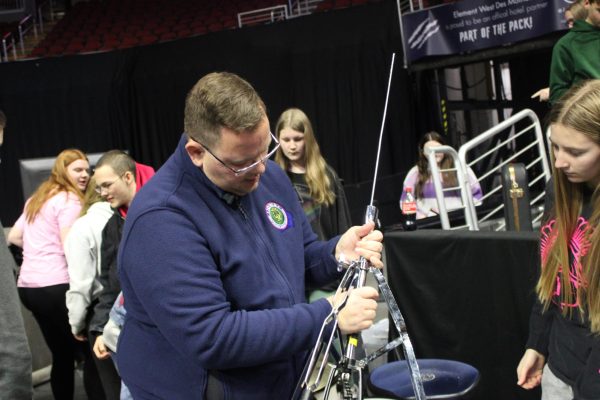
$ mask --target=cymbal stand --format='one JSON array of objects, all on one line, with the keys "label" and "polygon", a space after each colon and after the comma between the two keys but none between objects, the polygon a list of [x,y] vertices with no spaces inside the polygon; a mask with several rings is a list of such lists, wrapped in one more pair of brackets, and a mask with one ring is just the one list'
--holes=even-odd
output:
[{"label": "cymbal stand", "polygon": [[[347,268],[344,276],[336,291],[331,312],[325,319],[321,327],[317,341],[311,353],[301,379],[296,387],[292,399],[307,400],[312,400],[324,374],[335,337],[342,338],[338,325],[338,317],[339,313],[347,303],[350,289],[364,286],[368,272],[373,273],[379,289],[387,303],[390,315],[400,336],[361,360],[356,359],[359,340],[359,334],[349,334],[345,346],[342,340],[342,356],[338,358],[336,364],[329,374],[325,388],[324,400],[328,400],[332,387],[336,386],[339,394],[343,400],[362,400],[363,390],[362,385],[363,369],[373,360],[398,346],[402,345],[411,375],[411,381],[414,391],[416,400],[426,400],[422,379],[411,342],[406,329],[405,321],[402,315],[384,276],[380,270],[374,267],[365,258],[361,257],[358,261],[347,263],[340,260],[338,267]],[[374,194],[384,126],[387,109],[395,56],[393,53],[391,64],[382,124],[380,134],[371,199],[365,214],[365,222],[377,222],[377,209],[373,205]],[[309,383],[319,359],[320,361],[314,383]]]}]

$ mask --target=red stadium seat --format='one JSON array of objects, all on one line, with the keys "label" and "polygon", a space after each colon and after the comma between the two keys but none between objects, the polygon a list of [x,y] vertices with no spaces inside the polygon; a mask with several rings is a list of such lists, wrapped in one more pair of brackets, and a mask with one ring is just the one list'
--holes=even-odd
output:
[{"label": "red stadium seat", "polygon": [[139,40],[140,44],[145,45],[156,43],[159,40],[157,36],[149,34],[145,34],[144,36],[141,36]]},{"label": "red stadium seat", "polygon": [[166,32],[160,35],[160,41],[164,41],[173,40],[177,38],[177,35],[173,32]]},{"label": "red stadium seat", "polygon": [[[211,1],[189,0],[90,0],[85,2],[77,2],[46,36],[44,40],[31,52],[32,56],[56,55],[68,53],[99,51],[109,51],[113,49],[152,44],[157,42],[182,38],[228,29],[234,29],[238,27],[237,13],[283,4],[282,0],[218,0]],[[380,0],[324,0],[318,4],[316,11],[323,11],[335,8],[343,8]],[[10,28],[5,23],[0,23],[0,33]]]},{"label": "red stadium seat", "polygon": [[334,8],[346,8],[351,6],[352,5],[351,0],[335,0]]},{"label": "red stadium seat", "polygon": [[210,23],[207,27],[209,32],[215,32],[223,29],[223,25],[221,22],[217,21]]},{"label": "red stadium seat", "polygon": [[38,46],[30,53],[30,57],[44,57],[47,55],[48,49],[45,47]]},{"label": "red stadium seat", "polygon": [[192,36],[192,30],[190,29],[183,29],[176,32],[175,33],[176,37],[179,38],[184,38]]},{"label": "red stadium seat", "polygon": [[100,41],[96,40],[88,40],[84,46],[82,51],[85,52],[97,51],[98,50],[102,47],[102,43]]},{"label": "red stadium seat", "polygon": [[331,0],[325,0],[321,2],[320,2],[317,7],[315,11],[316,12],[326,11],[332,9],[333,7],[333,1]]},{"label": "red stadium seat", "polygon": [[48,55],[54,56],[57,55],[62,55],[65,49],[65,47],[60,45],[51,45],[48,49]]},{"label": "red stadium seat", "polygon": [[198,25],[191,27],[191,34],[194,35],[199,35],[204,34],[208,32],[208,30],[206,26],[202,24],[203,25]]},{"label": "red stadium seat", "polygon": [[119,48],[125,48],[134,47],[140,44],[140,42],[138,38],[134,36],[127,36],[123,37],[119,45]]}]

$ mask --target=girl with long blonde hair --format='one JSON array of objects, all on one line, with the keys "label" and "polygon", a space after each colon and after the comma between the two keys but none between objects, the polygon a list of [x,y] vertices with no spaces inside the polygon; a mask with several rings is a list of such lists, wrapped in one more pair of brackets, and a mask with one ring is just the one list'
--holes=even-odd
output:
[{"label": "girl with long blonde hair", "polygon": [[20,298],[25,307],[30,310],[38,323],[52,355],[51,386],[54,397],[58,399],[73,399],[74,381],[75,342],[70,330],[65,301],[65,294],[69,287],[69,276],[63,246],[69,229],[79,214],[82,206],[83,195],[89,180],[89,163],[85,153],[75,149],[69,149],[63,151],[58,155],[48,179],[42,183],[26,203],[22,214],[9,233],[8,241],[23,248],[23,260],[17,283]]},{"label": "girl with long blonde hair", "polygon": [[319,146],[315,138],[311,122],[304,112],[297,108],[290,108],[282,113],[276,125],[276,136],[281,144],[275,155],[275,161],[286,171],[299,195],[304,210],[314,231],[318,235],[320,240],[327,240],[346,231],[351,225],[349,209],[341,181],[335,172],[326,162],[321,154]]},{"label": "girl with long blonde hair", "polygon": [[553,167],[553,183],[548,186],[546,202],[545,219],[541,229],[541,274],[536,287],[537,301],[532,311],[527,349],[517,368],[518,384],[528,390],[541,384],[544,399],[565,398],[585,399],[600,398],[600,231],[598,227],[600,218],[600,80],[592,80],[570,89],[553,108],[550,114]]}]

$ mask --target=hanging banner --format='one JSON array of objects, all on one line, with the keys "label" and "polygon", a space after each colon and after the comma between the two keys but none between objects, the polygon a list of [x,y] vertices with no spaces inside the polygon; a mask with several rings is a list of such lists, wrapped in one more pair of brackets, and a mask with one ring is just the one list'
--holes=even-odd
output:
[{"label": "hanging banner", "polygon": [[563,11],[574,0],[464,0],[455,3],[447,4],[420,11],[405,14],[402,18],[407,59],[412,62],[424,57],[450,55],[501,46],[538,37],[555,31],[567,29]]}]

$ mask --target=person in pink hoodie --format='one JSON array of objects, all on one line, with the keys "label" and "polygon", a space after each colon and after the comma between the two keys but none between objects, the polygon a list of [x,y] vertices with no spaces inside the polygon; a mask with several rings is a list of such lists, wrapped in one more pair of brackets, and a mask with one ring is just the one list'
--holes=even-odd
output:
[{"label": "person in pink hoodie", "polygon": [[72,399],[74,391],[74,371],[76,342],[71,333],[65,301],[65,294],[69,287],[69,276],[64,250],[64,241],[71,226],[80,214],[83,198],[89,179],[89,163],[85,154],[78,149],[66,149],[57,156],[49,178],[44,182],[39,187],[27,201],[22,214],[15,223],[8,236],[9,242],[23,248],[23,263],[21,267],[17,284],[20,298],[24,306],[31,311],[39,326],[52,355],[51,387],[54,397],[58,399]]}]

